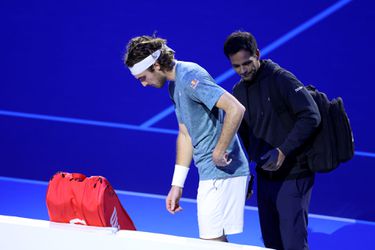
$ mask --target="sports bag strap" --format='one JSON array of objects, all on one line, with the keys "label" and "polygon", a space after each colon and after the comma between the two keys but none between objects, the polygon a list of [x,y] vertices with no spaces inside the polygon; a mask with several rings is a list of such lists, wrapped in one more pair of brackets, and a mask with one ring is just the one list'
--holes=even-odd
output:
[{"label": "sports bag strap", "polygon": [[[248,107],[250,107],[249,95],[248,90],[248,86],[245,85],[247,84],[244,84],[245,88],[245,90],[244,90],[246,94],[247,106]],[[249,123],[250,125],[251,118],[250,111],[247,111],[248,115]]]},{"label": "sports bag strap", "polygon": [[278,74],[280,71],[280,69],[275,71],[273,75],[274,81],[269,81],[270,83],[269,88],[269,92],[272,106],[278,115],[282,123],[289,132],[293,127],[295,122],[294,116],[290,113],[290,112],[287,107],[287,105],[282,98],[282,97],[278,84],[276,83]]},{"label": "sports bag strap", "polygon": [[78,173],[72,173],[72,178],[78,181],[82,181],[87,178],[86,177],[84,174]]}]

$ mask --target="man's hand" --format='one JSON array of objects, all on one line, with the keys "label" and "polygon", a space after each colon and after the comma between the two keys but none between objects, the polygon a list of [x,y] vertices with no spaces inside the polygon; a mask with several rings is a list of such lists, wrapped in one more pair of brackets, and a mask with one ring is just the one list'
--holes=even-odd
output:
[{"label": "man's hand", "polygon": [[248,187],[246,197],[246,199],[250,199],[252,196],[254,192],[253,189],[255,176],[252,174],[250,174],[249,179]]},{"label": "man's hand", "polygon": [[247,192],[246,196],[246,200],[249,200],[252,196],[254,191],[252,190],[251,190]]},{"label": "man's hand", "polygon": [[180,199],[182,195],[182,188],[177,186],[172,186],[170,190],[166,199],[166,209],[172,214],[176,214],[174,213],[182,211],[182,207],[180,207],[179,202]]},{"label": "man's hand", "polygon": [[276,148],[269,151],[261,157],[261,161],[262,160],[268,159],[267,160],[261,167],[263,169],[269,171],[276,171],[280,168],[283,163],[285,159],[285,155],[283,153],[280,149]]},{"label": "man's hand", "polygon": [[216,166],[224,167],[229,165],[231,163],[232,159],[229,159],[229,154],[225,152],[221,153],[219,152],[215,149],[212,156],[213,161]]}]

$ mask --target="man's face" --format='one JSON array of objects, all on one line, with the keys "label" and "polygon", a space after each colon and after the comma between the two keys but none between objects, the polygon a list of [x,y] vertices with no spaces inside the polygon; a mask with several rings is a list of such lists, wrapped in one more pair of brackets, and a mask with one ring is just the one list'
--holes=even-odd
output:
[{"label": "man's face", "polygon": [[159,67],[154,67],[154,71],[145,70],[144,72],[135,76],[141,83],[144,87],[150,86],[153,87],[158,88],[162,88],[167,81],[166,75],[161,71],[160,72]]},{"label": "man's face", "polygon": [[236,53],[232,55],[229,56],[230,61],[232,65],[232,66],[236,72],[243,80],[248,81],[252,81],[256,73],[260,66],[259,56],[259,52],[256,53],[256,55],[251,55],[249,51],[243,50],[241,50]]}]

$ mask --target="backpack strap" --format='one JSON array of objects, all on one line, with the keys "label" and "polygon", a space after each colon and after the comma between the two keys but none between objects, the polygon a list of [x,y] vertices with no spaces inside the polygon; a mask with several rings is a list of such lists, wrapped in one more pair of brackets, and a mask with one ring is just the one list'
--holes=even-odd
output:
[{"label": "backpack strap", "polygon": [[279,69],[274,71],[272,77],[273,77],[273,81],[268,81],[270,82],[269,87],[269,91],[271,103],[274,109],[278,115],[282,123],[289,132],[293,127],[295,122],[295,118],[288,108],[288,107],[286,103],[283,99],[280,91],[279,86],[277,83],[277,78],[279,74],[280,74],[282,69]]}]

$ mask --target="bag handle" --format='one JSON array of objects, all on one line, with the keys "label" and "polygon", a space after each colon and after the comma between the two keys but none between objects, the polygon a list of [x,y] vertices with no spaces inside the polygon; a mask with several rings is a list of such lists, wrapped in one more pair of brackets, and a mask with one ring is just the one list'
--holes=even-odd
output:
[{"label": "bag handle", "polygon": [[72,219],[68,222],[71,224],[88,225],[86,224],[88,223],[84,222],[86,221],[78,218],[73,218],[75,219]]},{"label": "bag handle", "polygon": [[82,181],[87,178],[86,177],[84,174],[78,173],[72,173],[71,175],[73,179],[80,181]]}]

